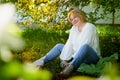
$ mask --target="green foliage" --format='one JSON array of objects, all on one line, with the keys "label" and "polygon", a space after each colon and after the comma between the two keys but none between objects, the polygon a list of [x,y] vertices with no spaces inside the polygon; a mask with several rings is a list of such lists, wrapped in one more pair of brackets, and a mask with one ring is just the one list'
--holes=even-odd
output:
[{"label": "green foliage", "polygon": [[99,34],[100,46],[102,55],[103,57],[112,55],[114,53],[120,53],[120,51],[118,50],[120,50],[119,46],[120,42],[120,35],[119,37],[120,33],[120,27],[117,27],[113,26],[115,27],[107,26],[103,26],[105,27],[99,26],[97,27]]},{"label": "green foliage", "polygon": [[[42,28],[43,26],[46,27],[46,25],[55,20],[56,16],[57,8],[57,2],[60,2],[58,1],[41,0],[18,0],[18,2],[16,2],[16,6],[18,11],[21,10],[23,11],[23,14],[26,13],[26,15],[31,17],[32,18],[31,23],[28,24],[30,24],[34,23],[35,24],[39,24],[43,25]],[[22,17],[24,17],[23,15]],[[25,24],[27,24],[26,22]]]},{"label": "green foliage", "polygon": [[80,4],[82,8],[83,7],[89,4],[90,2],[90,0],[70,0],[74,6],[79,6]]},{"label": "green foliage", "polygon": [[86,63],[81,64],[81,65],[77,70],[78,72],[82,72],[87,74],[92,75],[100,76],[102,73],[105,66],[112,62],[116,62],[118,59],[118,54],[116,53],[114,54],[109,57],[105,57],[100,59],[97,63],[98,64],[92,64],[88,65],[90,64],[84,64]]},{"label": "green foliage", "polygon": [[1,3],[13,2],[14,3],[18,1],[16,0],[0,0],[0,4]]},{"label": "green foliage", "polygon": [[[87,6],[92,4],[93,6],[94,4],[94,9],[90,13],[86,13],[88,21],[93,22],[93,23],[99,19],[103,18],[109,13],[113,13],[113,12],[115,13],[120,7],[119,8],[120,3],[119,5],[120,0],[109,0],[111,1],[103,0],[66,0],[68,1],[64,0],[1,0],[1,3],[12,2],[15,4],[18,12],[20,11],[24,12],[19,14],[20,15],[24,18],[24,17],[29,16],[31,17],[31,19],[25,22],[22,22],[22,24],[27,25],[34,24],[38,24],[42,25],[39,27],[44,27],[48,29],[49,29],[49,27],[57,25],[56,26],[70,25],[69,24],[66,18],[67,14],[67,13],[71,8],[76,7],[82,9]],[[103,10],[103,13],[99,13],[100,8],[104,9]],[[97,14],[100,14],[98,17]],[[62,24],[59,23],[63,22],[62,23]]]},{"label": "green foliage", "polygon": [[92,2],[97,4],[105,9],[104,11],[109,11],[111,14],[111,12],[115,12],[115,10],[120,8],[119,5],[120,7],[120,2],[119,4],[120,0],[108,0],[110,1],[106,0],[92,0]]},{"label": "green foliage", "polygon": [[3,80],[16,80],[20,79],[27,80],[50,80],[51,76],[50,72],[46,70],[39,70],[33,67],[35,66],[31,65],[25,64],[24,65],[19,62],[15,60],[13,60],[7,63],[3,63],[5,62],[0,61],[1,62],[0,67],[0,71],[1,71],[0,75],[0,79]]},{"label": "green foliage", "polygon": [[120,2],[119,4],[120,0],[108,0],[110,1],[106,0],[91,0],[92,3],[97,4],[98,9],[101,8],[103,9],[104,14],[109,14],[110,13],[111,14],[112,12],[112,24],[114,24],[115,14],[116,11],[120,9]]}]

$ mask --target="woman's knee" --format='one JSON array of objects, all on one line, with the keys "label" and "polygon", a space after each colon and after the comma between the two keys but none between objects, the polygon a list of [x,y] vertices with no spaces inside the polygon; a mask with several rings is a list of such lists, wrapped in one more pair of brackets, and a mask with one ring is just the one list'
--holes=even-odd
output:
[{"label": "woman's knee", "polygon": [[62,50],[64,46],[64,44],[58,43],[58,45],[57,43],[55,47],[58,49]]},{"label": "woman's knee", "polygon": [[59,43],[54,46],[59,47],[63,47],[65,45],[61,43]]},{"label": "woman's knee", "polygon": [[87,44],[85,44],[81,47],[85,48],[89,48],[90,46]]}]

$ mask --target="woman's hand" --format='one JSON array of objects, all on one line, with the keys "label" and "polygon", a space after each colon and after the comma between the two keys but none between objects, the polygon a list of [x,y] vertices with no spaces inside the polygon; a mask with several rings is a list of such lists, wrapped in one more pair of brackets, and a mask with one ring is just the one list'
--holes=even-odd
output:
[{"label": "woman's hand", "polygon": [[61,67],[64,68],[70,64],[66,61],[64,59],[61,63]]}]

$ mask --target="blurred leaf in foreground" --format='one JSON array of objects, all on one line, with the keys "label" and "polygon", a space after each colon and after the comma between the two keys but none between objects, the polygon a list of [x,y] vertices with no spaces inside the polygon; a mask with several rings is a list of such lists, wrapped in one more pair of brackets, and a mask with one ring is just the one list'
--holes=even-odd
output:
[{"label": "blurred leaf in foreground", "polygon": [[67,80],[96,80],[96,78],[94,78],[86,76],[75,76],[77,77],[73,77]]}]

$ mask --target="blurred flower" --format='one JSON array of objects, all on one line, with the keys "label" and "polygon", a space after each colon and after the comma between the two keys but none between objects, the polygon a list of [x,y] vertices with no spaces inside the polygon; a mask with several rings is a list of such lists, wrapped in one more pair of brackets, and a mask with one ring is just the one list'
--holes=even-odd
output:
[{"label": "blurred flower", "polygon": [[0,7],[0,30],[5,29],[7,25],[8,25],[12,18],[15,12],[15,6],[13,4],[9,3],[5,4],[1,4]]},{"label": "blurred flower", "polygon": [[0,59],[1,63],[2,61],[6,62],[6,64],[2,63],[0,65],[1,65],[0,68],[1,73],[0,74],[0,79],[3,80],[50,80],[51,78],[51,73],[49,71],[45,70],[40,70],[36,69],[36,67],[28,63],[24,64],[24,65],[19,63],[19,62],[13,59],[12,58],[12,51],[18,51],[22,49],[23,49],[24,45],[24,41],[22,40],[21,35],[22,32],[15,23],[14,21],[15,7],[13,4],[9,3],[5,4],[1,4],[0,7]]},{"label": "blurred flower", "polygon": [[20,36],[21,34],[20,30],[14,22],[13,15],[14,17],[15,11],[15,6],[11,3],[7,3],[5,4],[1,4],[0,7],[0,58],[4,61],[8,61],[12,59],[12,58],[11,50],[21,50],[23,48],[24,44],[24,43]]}]

